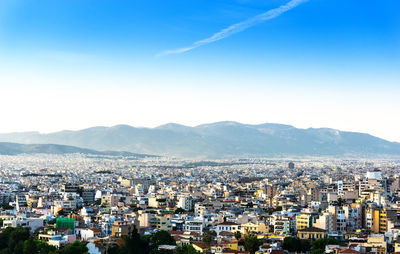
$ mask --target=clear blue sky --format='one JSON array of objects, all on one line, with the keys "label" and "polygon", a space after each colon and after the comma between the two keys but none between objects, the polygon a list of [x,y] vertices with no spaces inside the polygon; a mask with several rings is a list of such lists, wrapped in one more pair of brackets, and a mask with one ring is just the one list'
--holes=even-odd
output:
[{"label": "clear blue sky", "polygon": [[165,51],[186,47],[209,37],[227,27],[244,21],[290,2],[279,0],[230,0],[196,1],[148,0],[144,1],[108,0],[1,0],[0,5],[0,82],[2,89],[0,104],[3,119],[0,132],[35,130],[46,132],[64,129],[77,129],[98,125],[128,124],[151,127],[168,122],[176,122],[191,125],[215,121],[232,120],[249,123],[276,122],[292,124],[297,127],[330,127],[345,130],[366,132],[394,141],[400,141],[400,121],[397,116],[400,111],[400,0],[357,1],[353,0],[309,0],[270,20],[258,23],[228,37],[179,54],[159,55]]}]

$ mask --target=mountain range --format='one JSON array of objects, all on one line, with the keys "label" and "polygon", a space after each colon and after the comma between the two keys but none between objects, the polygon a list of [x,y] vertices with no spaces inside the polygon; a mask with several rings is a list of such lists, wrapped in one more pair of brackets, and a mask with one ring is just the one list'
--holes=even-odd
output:
[{"label": "mountain range", "polygon": [[392,142],[364,133],[349,132],[326,128],[315,128],[301,129],[288,125],[270,123],[254,125],[226,121],[207,124],[191,127],[172,123],[153,128],[138,128],[126,125],[119,125],[111,127],[94,127],[76,131],[63,131],[46,134],[42,134],[38,132],[28,132],[0,134],[0,141],[7,142],[14,142],[28,144],[56,144],[74,146],[101,151],[111,150],[116,151],[127,151],[133,153],[150,154],[189,158],[217,158],[274,156],[322,156],[367,155],[400,155],[400,143]]}]

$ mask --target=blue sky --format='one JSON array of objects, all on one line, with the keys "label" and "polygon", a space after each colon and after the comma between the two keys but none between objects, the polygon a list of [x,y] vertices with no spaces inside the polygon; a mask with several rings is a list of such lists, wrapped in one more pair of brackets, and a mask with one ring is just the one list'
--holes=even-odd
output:
[{"label": "blue sky", "polygon": [[288,3],[280,0],[185,1],[153,0],[140,1],[112,0],[1,0],[0,5],[0,83],[3,91],[0,100],[1,113],[7,120],[0,128],[0,132],[35,130],[46,132],[64,129],[77,129],[98,125],[127,124],[152,127],[168,122],[176,122],[191,125],[215,121],[232,120],[249,123],[276,122],[291,124],[297,127],[330,127],[345,130],[366,132],[395,141],[400,141],[400,120],[396,119],[400,108],[400,2],[396,0],[364,1],[340,0],[331,1],[309,0],[275,18],[255,25],[226,38],[183,53],[159,56],[162,52],[189,46],[226,28]]}]

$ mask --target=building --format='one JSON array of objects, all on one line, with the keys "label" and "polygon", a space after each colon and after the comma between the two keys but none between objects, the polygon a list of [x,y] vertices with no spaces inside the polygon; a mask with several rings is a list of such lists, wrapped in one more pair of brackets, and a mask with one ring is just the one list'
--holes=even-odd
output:
[{"label": "building", "polygon": [[308,240],[315,240],[326,237],[326,230],[314,227],[311,227],[309,228],[298,230],[297,235],[299,239]]},{"label": "building", "polygon": [[85,189],[82,191],[82,195],[81,195],[84,202],[89,204],[94,202],[95,201],[95,197],[96,191],[94,190]]},{"label": "building", "polygon": [[118,204],[120,198],[116,195],[106,195],[108,196],[103,196],[101,199],[101,205],[105,206],[116,207]]},{"label": "building", "polygon": [[192,232],[196,232],[200,234],[201,235],[203,234],[203,230],[205,226],[204,222],[202,219],[198,218],[193,218],[195,219],[186,220],[184,226],[184,230],[187,231]]},{"label": "building", "polygon": [[81,237],[82,240],[86,241],[93,238],[101,236],[101,231],[99,229],[95,228],[86,228],[88,229],[83,229],[80,231]]},{"label": "building", "polygon": [[33,232],[37,229],[43,226],[43,219],[41,218],[30,218],[17,217],[13,218],[10,218],[6,220],[3,221],[3,228],[11,227],[15,228],[15,227],[19,226],[27,228],[30,228],[30,231]]},{"label": "building", "polygon": [[193,210],[194,206],[193,198],[190,196],[183,196],[185,197],[180,197],[180,198],[177,205],[178,208],[181,208],[187,211],[189,211]]},{"label": "building", "polygon": [[242,234],[255,233],[265,233],[267,232],[267,228],[265,224],[266,223],[255,223],[249,222],[247,223],[241,224],[241,232]]},{"label": "building", "polygon": [[239,224],[232,222],[224,222],[219,224],[218,224],[215,229],[215,230],[218,236],[219,235],[223,232],[227,232],[234,233],[238,231],[241,231],[241,228]]},{"label": "building", "polygon": [[63,184],[61,188],[62,193],[63,192],[72,193],[78,193],[79,189],[79,185],[70,183],[66,183],[68,184]]}]

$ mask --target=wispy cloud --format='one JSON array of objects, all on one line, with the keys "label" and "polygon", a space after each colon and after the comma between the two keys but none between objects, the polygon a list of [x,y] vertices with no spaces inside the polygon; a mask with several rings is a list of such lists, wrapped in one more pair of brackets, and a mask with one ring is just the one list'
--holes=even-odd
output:
[{"label": "wispy cloud", "polygon": [[178,54],[186,52],[204,45],[226,38],[232,35],[243,31],[253,26],[271,19],[275,18],[284,13],[294,8],[302,3],[308,0],[291,0],[291,1],[277,8],[273,9],[241,22],[232,25],[224,29],[205,39],[194,42],[193,44],[189,46],[171,50],[164,51],[156,56],[161,56],[173,54]]}]

